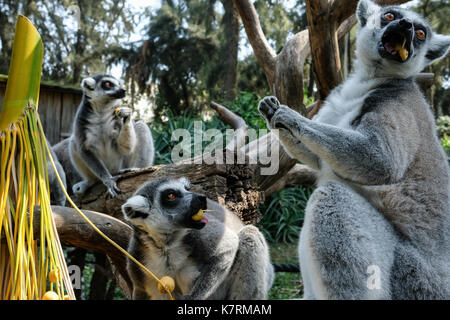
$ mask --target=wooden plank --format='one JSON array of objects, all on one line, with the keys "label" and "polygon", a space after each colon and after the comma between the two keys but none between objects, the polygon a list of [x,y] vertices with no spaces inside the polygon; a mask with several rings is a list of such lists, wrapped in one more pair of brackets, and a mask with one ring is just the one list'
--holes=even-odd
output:
[{"label": "wooden plank", "polygon": [[72,127],[75,116],[76,111],[80,103],[82,98],[80,94],[69,93],[65,93],[62,97],[62,106],[60,132],[59,141],[60,141],[66,138],[70,135],[72,131]]},{"label": "wooden plank", "polygon": [[40,96],[39,109],[38,109],[41,120],[43,124],[45,134],[51,144],[56,144],[59,140],[60,134],[61,112],[61,93],[42,90]]}]

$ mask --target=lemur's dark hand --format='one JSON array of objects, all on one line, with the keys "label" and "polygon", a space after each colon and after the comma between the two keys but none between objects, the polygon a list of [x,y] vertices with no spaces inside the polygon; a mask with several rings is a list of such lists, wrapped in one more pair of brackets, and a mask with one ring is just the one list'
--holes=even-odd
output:
[{"label": "lemur's dark hand", "polygon": [[273,116],[277,110],[280,106],[280,104],[277,98],[273,96],[267,96],[260,101],[258,108],[259,111],[266,120],[267,120],[269,124]]},{"label": "lemur's dark hand", "polygon": [[116,183],[117,178],[113,177],[112,178],[106,181],[104,181],[104,183],[107,188],[107,190],[111,197],[114,198],[121,192]]}]

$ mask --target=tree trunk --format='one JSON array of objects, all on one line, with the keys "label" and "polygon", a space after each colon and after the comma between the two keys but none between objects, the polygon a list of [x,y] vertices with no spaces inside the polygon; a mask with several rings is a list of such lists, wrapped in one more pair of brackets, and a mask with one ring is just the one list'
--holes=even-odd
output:
[{"label": "tree trunk", "polygon": [[222,22],[225,33],[225,40],[222,52],[224,61],[223,76],[223,88],[225,101],[231,101],[236,98],[237,84],[238,51],[239,47],[239,34],[240,30],[238,13],[231,0],[221,0],[224,8],[224,14]]}]

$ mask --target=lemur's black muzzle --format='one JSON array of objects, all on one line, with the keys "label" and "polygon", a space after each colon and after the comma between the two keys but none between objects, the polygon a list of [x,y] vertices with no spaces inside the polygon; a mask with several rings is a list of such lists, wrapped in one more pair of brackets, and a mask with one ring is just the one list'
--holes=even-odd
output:
[{"label": "lemur's black muzzle", "polygon": [[412,42],[414,31],[413,24],[407,19],[401,19],[389,23],[381,39],[378,50],[381,57],[392,60],[402,63],[407,61],[412,55],[413,51]]},{"label": "lemur's black muzzle", "polygon": [[186,219],[188,226],[197,229],[201,229],[208,223],[208,219],[204,215],[203,211],[207,209],[207,199],[206,195],[193,193],[190,207],[191,207],[190,213],[187,215]]},{"label": "lemur's black muzzle", "polygon": [[126,93],[126,90],[122,88],[121,88],[116,90],[114,92],[109,94],[111,97],[118,99],[121,99],[125,97]]}]

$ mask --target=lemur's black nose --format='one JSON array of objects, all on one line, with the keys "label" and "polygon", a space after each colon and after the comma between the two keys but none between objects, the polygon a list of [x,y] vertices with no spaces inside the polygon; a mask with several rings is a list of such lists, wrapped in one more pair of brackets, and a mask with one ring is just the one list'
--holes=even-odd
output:
[{"label": "lemur's black nose", "polygon": [[206,209],[207,205],[207,197],[205,195],[201,194],[195,194],[195,198],[196,197],[198,202],[199,202],[202,209]]},{"label": "lemur's black nose", "polygon": [[412,27],[413,26],[411,21],[407,19],[404,18],[399,21],[399,25],[405,28],[406,29],[411,29]]}]

